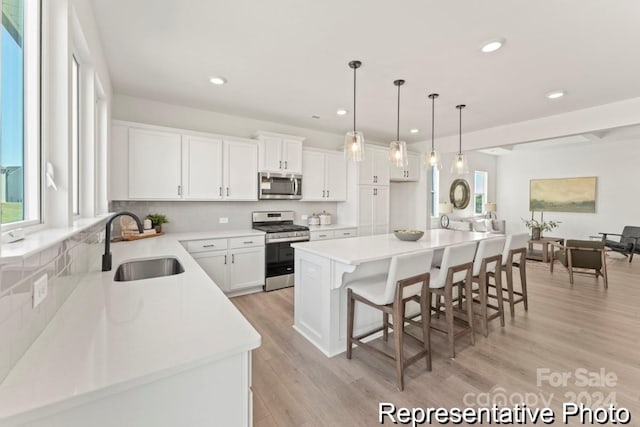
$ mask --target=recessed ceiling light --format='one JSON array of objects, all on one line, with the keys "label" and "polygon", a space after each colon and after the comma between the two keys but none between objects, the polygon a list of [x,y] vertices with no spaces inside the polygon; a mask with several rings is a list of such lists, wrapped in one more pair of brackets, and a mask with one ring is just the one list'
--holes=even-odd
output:
[{"label": "recessed ceiling light", "polygon": [[557,90],[555,91],[550,92],[545,96],[550,99],[557,99],[563,97],[566,93],[565,91],[561,90]]},{"label": "recessed ceiling light", "polygon": [[223,85],[228,82],[227,81],[226,79],[222,77],[218,77],[214,76],[215,77],[210,77],[209,82],[215,85]]},{"label": "recessed ceiling light", "polygon": [[481,47],[481,51],[484,53],[489,53],[494,52],[498,50],[502,47],[503,47],[506,41],[505,39],[501,38],[497,39],[494,39],[484,42]]},{"label": "recessed ceiling light", "polygon": [[410,133],[415,134],[419,133],[419,129],[415,128],[411,129],[410,128]]},{"label": "recessed ceiling light", "polygon": [[337,115],[339,116],[343,116],[348,114],[348,110],[344,109],[338,109],[336,112]]}]

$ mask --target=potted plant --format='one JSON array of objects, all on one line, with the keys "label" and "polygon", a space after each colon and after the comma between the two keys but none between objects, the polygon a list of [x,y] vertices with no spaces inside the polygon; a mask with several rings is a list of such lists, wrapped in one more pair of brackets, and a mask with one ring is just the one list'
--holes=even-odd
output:
[{"label": "potted plant", "polygon": [[532,210],[532,216],[530,220],[522,219],[526,227],[531,230],[531,234],[532,240],[538,240],[542,238],[542,231],[551,231],[558,227],[561,221],[544,221],[543,216],[543,212],[541,212],[540,221],[534,218],[534,213]]},{"label": "potted plant", "polygon": [[162,231],[162,224],[170,222],[167,219],[166,215],[156,213],[154,214],[149,214],[145,217],[150,220],[157,233],[161,233]]}]

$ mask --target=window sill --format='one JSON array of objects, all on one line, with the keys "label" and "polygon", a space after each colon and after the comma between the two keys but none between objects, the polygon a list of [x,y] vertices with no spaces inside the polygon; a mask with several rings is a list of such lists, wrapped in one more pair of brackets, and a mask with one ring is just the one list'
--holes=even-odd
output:
[{"label": "window sill", "polygon": [[77,233],[87,229],[109,217],[111,213],[90,218],[79,218],[73,222],[73,225],[69,227],[45,228],[35,231],[26,235],[24,239],[13,243],[2,243],[0,250],[0,264],[19,261],[29,256],[42,251],[61,242]]}]

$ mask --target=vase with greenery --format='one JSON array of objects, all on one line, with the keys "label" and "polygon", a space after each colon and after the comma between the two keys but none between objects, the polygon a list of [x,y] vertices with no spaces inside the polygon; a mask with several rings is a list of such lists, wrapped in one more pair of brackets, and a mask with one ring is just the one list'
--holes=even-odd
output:
[{"label": "vase with greenery", "polygon": [[544,221],[543,216],[543,212],[540,212],[540,220],[535,219],[534,214],[535,212],[532,211],[532,215],[530,220],[522,219],[526,227],[531,230],[532,240],[538,240],[543,237],[541,232],[549,232],[559,227],[560,221]]},{"label": "vase with greenery", "polygon": [[162,224],[167,223],[169,222],[166,216],[166,215],[156,213],[154,214],[148,214],[145,218],[150,220],[157,233],[163,232],[162,231]]}]

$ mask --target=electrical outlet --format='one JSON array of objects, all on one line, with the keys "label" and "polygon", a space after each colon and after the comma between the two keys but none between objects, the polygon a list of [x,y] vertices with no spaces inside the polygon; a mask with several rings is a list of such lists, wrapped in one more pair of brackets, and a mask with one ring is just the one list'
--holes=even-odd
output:
[{"label": "electrical outlet", "polygon": [[227,217],[220,217],[219,219],[219,223],[222,224],[227,224],[229,222],[229,218]]},{"label": "electrical outlet", "polygon": [[47,298],[48,292],[48,281],[47,274],[43,274],[42,276],[33,282],[33,308],[35,308]]}]

